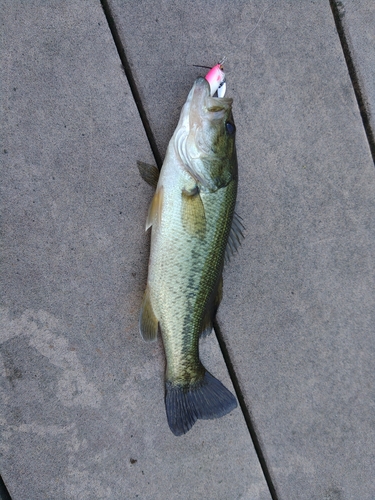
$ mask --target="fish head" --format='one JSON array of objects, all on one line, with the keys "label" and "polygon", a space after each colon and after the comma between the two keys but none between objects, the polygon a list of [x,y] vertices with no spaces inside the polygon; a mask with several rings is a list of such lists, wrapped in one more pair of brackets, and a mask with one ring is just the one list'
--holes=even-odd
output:
[{"label": "fish head", "polygon": [[203,78],[197,78],[189,94],[186,102],[182,110],[179,125],[176,130],[175,144],[185,169],[193,176],[200,185],[212,192],[226,186],[233,180],[237,180],[237,165],[235,145],[235,127],[232,114],[232,99],[228,98],[211,97],[209,83]]}]

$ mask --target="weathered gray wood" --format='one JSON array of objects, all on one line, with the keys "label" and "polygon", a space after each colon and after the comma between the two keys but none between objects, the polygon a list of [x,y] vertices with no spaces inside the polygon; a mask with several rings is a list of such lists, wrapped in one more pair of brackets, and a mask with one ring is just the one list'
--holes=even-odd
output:
[{"label": "weathered gray wood", "polygon": [[[2,182],[2,287],[0,354],[1,438],[0,472],[14,500],[71,499],[219,499],[238,498],[269,500],[270,496],[240,410],[217,421],[198,422],[187,436],[176,438],[169,430],[165,416],[163,379],[164,359],[160,341],[148,346],[138,335],[138,313],[145,284],[148,253],[148,237],[143,230],[152,190],[139,176],[136,160],[152,162],[151,153],[99,1],[8,1],[2,3]],[[230,388],[230,381],[214,336],[204,341],[203,356],[208,367]]]},{"label": "weathered gray wood", "polygon": [[375,316],[375,173],[362,123],[328,1],[193,2],[127,2],[111,0],[113,11],[160,150],[164,152],[182,104],[195,76],[206,71],[191,64],[213,64],[225,54],[229,96],[233,97],[240,171],[239,211],[246,227],[246,239],[238,256],[228,266],[224,280],[224,298],[218,315],[221,327],[281,500],[319,500],[372,500],[375,496],[375,448],[374,405],[375,395],[374,344]]},{"label": "weathered gray wood", "polygon": [[345,0],[337,2],[339,15],[354,66],[364,104],[368,115],[373,137],[375,136],[375,2],[368,0]]}]

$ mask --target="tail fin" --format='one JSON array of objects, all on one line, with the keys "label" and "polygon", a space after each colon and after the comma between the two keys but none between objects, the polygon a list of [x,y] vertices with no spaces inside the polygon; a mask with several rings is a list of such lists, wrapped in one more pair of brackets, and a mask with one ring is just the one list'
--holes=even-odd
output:
[{"label": "tail fin", "polygon": [[229,390],[225,388],[221,382],[206,371],[204,377],[201,382],[188,386],[174,385],[170,382],[166,381],[166,395],[165,400],[168,423],[172,432],[177,436],[185,434],[193,426],[197,419],[212,419],[221,417],[233,410],[237,406],[237,402],[235,398]]}]

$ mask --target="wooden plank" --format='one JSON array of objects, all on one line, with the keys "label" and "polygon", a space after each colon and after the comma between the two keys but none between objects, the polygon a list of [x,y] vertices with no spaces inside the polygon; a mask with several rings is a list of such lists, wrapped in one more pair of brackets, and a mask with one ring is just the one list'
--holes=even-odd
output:
[{"label": "wooden plank", "polygon": [[375,3],[370,0],[360,0],[355,2],[346,0],[342,1],[332,1],[333,8],[344,51],[345,52],[350,73],[353,80],[353,84],[356,88],[357,94],[373,157],[375,159]]}]

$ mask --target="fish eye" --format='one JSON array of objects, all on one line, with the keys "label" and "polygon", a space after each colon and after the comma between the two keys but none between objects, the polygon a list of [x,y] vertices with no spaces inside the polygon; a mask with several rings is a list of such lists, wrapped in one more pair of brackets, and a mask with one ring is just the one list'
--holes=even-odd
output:
[{"label": "fish eye", "polygon": [[226,132],[230,135],[234,135],[234,134],[236,130],[236,128],[233,122],[227,121],[225,124]]}]

